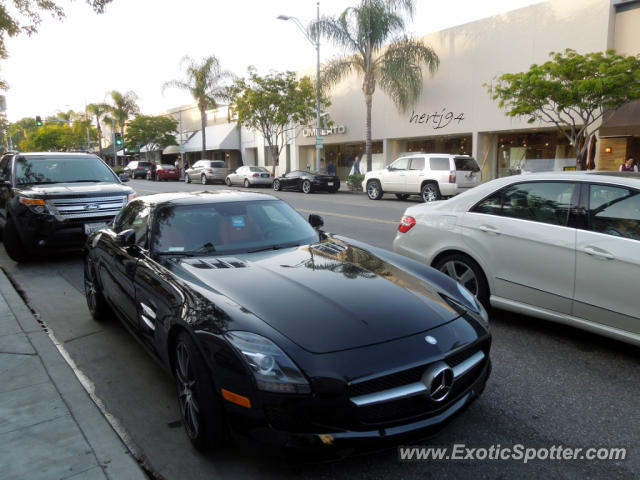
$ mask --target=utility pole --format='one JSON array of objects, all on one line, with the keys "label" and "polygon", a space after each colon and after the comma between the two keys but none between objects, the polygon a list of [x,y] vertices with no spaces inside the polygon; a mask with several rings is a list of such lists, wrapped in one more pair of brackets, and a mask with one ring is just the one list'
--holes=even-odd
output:
[{"label": "utility pole", "polygon": [[114,167],[118,166],[117,161],[117,155],[115,141],[115,123],[113,118],[111,118],[112,128],[112,143],[113,147],[114,163]]}]

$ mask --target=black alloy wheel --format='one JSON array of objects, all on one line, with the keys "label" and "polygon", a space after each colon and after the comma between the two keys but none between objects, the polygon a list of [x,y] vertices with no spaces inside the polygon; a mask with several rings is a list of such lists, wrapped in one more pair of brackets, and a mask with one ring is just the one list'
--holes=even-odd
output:
[{"label": "black alloy wheel", "polygon": [[28,259],[28,253],[21,241],[15,223],[10,217],[6,222],[3,234],[3,241],[5,249],[9,257],[16,262],[22,262]]},{"label": "black alloy wheel", "polygon": [[482,268],[474,260],[467,256],[462,254],[449,254],[438,260],[434,267],[438,270],[452,278],[461,284],[468,290],[488,309],[490,305],[489,300],[490,294],[487,280]]},{"label": "black alloy wheel", "polygon": [[434,183],[427,183],[423,185],[421,191],[421,195],[424,202],[428,202],[435,201],[439,200],[441,198],[438,186]]},{"label": "black alloy wheel", "polygon": [[367,185],[367,193],[368,197],[372,200],[379,200],[383,196],[383,192],[380,183],[376,180],[371,180]]},{"label": "black alloy wheel", "polygon": [[214,389],[212,382],[205,365],[205,361],[191,336],[185,332],[181,332],[177,338],[174,350],[174,372],[181,415],[185,430],[192,444],[199,450],[203,451],[220,448],[224,444],[227,437],[227,429],[220,400]]},{"label": "black alloy wheel", "polygon": [[312,189],[312,186],[310,181],[308,180],[304,180],[301,188],[303,193],[307,194],[311,193]]},{"label": "black alloy wheel", "polygon": [[281,189],[280,183],[279,180],[275,179],[273,182],[272,187],[274,190],[275,191],[280,191]]},{"label": "black alloy wheel", "polygon": [[108,305],[96,280],[94,268],[88,264],[87,260],[85,258],[84,271],[84,282],[85,296],[88,308],[91,315],[94,320],[100,322],[106,320],[109,316],[110,310]]}]

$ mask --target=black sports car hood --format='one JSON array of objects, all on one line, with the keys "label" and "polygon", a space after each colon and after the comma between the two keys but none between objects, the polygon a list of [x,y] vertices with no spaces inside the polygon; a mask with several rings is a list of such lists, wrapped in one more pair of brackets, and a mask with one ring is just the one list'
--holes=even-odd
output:
[{"label": "black sports car hood", "polygon": [[18,186],[20,192],[39,198],[62,197],[74,196],[75,197],[108,195],[126,195],[132,192],[131,188],[118,183],[94,182],[81,182],[77,183],[64,183]]},{"label": "black sports car hood", "polygon": [[389,341],[431,329],[448,322],[459,316],[438,294],[433,285],[364,250],[339,240],[331,239],[310,246],[296,247],[283,250],[231,256],[217,256],[181,259],[178,268],[171,269],[180,276],[181,267],[188,272],[187,278],[193,276],[254,314],[304,349],[316,353],[326,353]]}]

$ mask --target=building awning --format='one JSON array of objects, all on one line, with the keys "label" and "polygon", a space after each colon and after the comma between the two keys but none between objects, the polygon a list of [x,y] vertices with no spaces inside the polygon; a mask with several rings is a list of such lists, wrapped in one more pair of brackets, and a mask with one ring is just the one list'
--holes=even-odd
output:
[{"label": "building awning", "polygon": [[[226,123],[224,124],[214,125],[206,127],[205,132],[206,150],[240,150],[240,140],[239,131],[235,123]],[[184,145],[185,152],[199,152],[202,148],[202,132],[198,130]]]},{"label": "building awning", "polygon": [[166,147],[165,147],[162,152],[163,155],[168,155],[179,154],[180,150],[179,146],[175,145],[171,145]]},{"label": "building awning", "polygon": [[614,112],[614,113],[601,127],[599,131],[599,137],[632,136],[640,136],[640,100],[638,100],[624,105]]}]

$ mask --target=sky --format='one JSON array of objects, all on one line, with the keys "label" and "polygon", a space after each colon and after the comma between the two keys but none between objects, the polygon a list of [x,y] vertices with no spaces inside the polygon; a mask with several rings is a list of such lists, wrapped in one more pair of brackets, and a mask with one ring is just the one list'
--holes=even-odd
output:
[{"label": "sky", "polygon": [[[174,79],[182,80],[181,60],[186,54],[197,60],[213,54],[220,60],[222,67],[241,77],[251,64],[262,74],[272,71],[301,70],[316,65],[315,49],[291,21],[277,20],[277,16],[282,14],[297,17],[305,24],[316,17],[316,0],[114,0],[102,15],[98,15],[82,0],[58,0],[68,16],[61,23],[44,14],[38,33],[31,36],[24,35],[6,40],[10,58],[0,61],[0,76],[11,86],[6,93],[8,119],[13,122],[25,117],[46,116],[67,110],[84,111],[86,104],[104,102],[109,91],[136,92],[141,113],[153,115],[174,107],[194,103],[189,93],[174,89],[161,90],[164,82]],[[409,34],[420,36],[533,4],[540,0],[451,0],[445,1],[415,0],[416,12],[408,27]],[[320,15],[337,15],[347,7],[356,4],[356,0],[320,0]],[[327,43],[321,43],[321,62],[340,55],[341,51]]]}]

